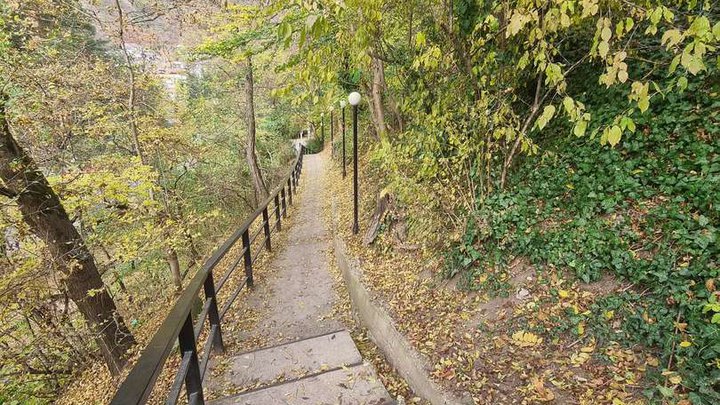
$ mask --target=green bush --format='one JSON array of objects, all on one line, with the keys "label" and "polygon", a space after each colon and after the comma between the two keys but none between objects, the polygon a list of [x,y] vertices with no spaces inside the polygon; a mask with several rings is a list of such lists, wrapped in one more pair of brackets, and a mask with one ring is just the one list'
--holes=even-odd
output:
[{"label": "green bush", "polygon": [[306,145],[306,153],[309,154],[313,154],[321,152],[324,148],[324,141],[325,140],[320,137],[314,137],[308,141]]},{"label": "green bush", "polygon": [[[595,139],[563,137],[548,141],[542,158],[526,160],[516,172],[510,189],[492,194],[479,205],[469,221],[463,241],[448,256],[448,276],[463,270],[468,288],[505,292],[507,286],[491,275],[483,285],[472,284],[478,275],[517,256],[525,256],[540,270],[558,268],[569,269],[585,282],[597,281],[605,271],[648,290],[642,296],[631,291],[606,296],[596,302],[589,325],[599,335],[612,333],[602,313],[612,310],[623,319],[623,336],[613,335],[612,339],[656,348],[662,355],[665,365],[673,355],[672,363],[680,374],[694,404],[720,403],[720,318],[720,308],[708,283],[717,283],[720,272],[720,105],[717,85],[708,73],[708,80],[697,80],[683,97],[668,95],[637,121],[638,131],[615,148],[600,147]],[[592,96],[603,107],[594,113],[602,125],[603,117],[613,117],[622,106],[602,102],[607,95],[599,91]],[[688,325],[683,333],[676,332],[676,319]],[[568,133],[567,128],[557,127],[557,133]],[[663,393],[647,392],[651,398]],[[656,321],[646,323],[647,316]]]}]

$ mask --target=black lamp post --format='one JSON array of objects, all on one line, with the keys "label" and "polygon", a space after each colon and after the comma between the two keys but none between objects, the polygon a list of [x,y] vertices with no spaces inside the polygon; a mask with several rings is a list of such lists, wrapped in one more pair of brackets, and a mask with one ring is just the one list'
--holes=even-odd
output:
[{"label": "black lamp post", "polygon": [[345,109],[346,103],[343,99],[342,101],[340,101],[342,120],[341,131],[342,129],[342,158],[343,180],[346,176],[346,158],[345,153],[346,155],[345,148],[346,150],[345,141]]},{"label": "black lamp post", "polygon": [[334,157],[334,112],[331,108],[330,115],[330,130],[331,140],[330,144],[331,150],[331,158]]},{"label": "black lamp post", "polygon": [[357,137],[358,133],[357,122],[357,116],[358,106],[362,96],[357,92],[352,92],[347,99],[353,108],[353,166],[354,170],[353,174],[354,194],[354,214],[352,231],[354,235],[359,232],[358,209],[358,150]]}]

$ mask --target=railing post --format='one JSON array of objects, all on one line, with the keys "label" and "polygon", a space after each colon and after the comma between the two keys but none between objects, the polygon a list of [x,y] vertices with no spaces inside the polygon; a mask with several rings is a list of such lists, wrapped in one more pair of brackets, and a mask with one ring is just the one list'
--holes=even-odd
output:
[{"label": "railing post", "polygon": [[265,206],[262,212],[263,220],[263,224],[265,236],[265,245],[267,250],[270,251],[272,250],[271,243],[271,238],[269,218],[268,208],[269,207]]},{"label": "railing post", "polygon": [[287,211],[286,196],[284,184],[281,190],[281,203],[283,218],[287,218]]},{"label": "railing post", "polygon": [[281,224],[280,207],[279,196],[277,193],[274,198],[275,210],[275,215],[277,226],[277,231],[281,231]]},{"label": "railing post", "polygon": [[290,178],[289,178],[287,182],[288,186],[288,195],[289,205],[291,205],[293,204],[293,200],[292,196],[293,196],[292,182]]},{"label": "railing post", "polygon": [[253,286],[252,256],[249,235],[249,231],[247,228],[242,235],[242,241],[244,252],[244,261],[245,273],[247,280],[247,284],[248,288],[252,288]]},{"label": "railing post", "polygon": [[216,353],[224,353],[224,346],[221,329],[220,320],[217,304],[217,297],[214,283],[212,269],[208,274],[208,276],[204,283],[204,289],[206,300],[211,300],[208,316],[209,317],[210,327],[217,326],[217,332],[215,335],[213,343],[213,348]]},{"label": "railing post", "polygon": [[189,313],[178,335],[181,356],[190,355],[190,359],[188,371],[185,378],[185,383],[188,401],[189,404],[204,404],[203,391],[196,344],[193,326],[192,316]]}]

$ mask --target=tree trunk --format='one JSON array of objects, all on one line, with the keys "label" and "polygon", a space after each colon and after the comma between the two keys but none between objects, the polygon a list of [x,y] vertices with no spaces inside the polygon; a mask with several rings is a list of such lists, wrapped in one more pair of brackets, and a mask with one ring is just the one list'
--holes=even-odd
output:
[{"label": "tree trunk", "polygon": [[376,55],[371,56],[372,64],[373,79],[371,88],[372,100],[372,110],[377,133],[381,140],[385,138],[387,131],[387,127],[385,121],[385,116],[383,104],[383,94],[385,85],[384,68],[382,60]]},{"label": "tree trunk", "polygon": [[[132,61],[125,39],[125,26],[124,13],[119,0],[114,0],[118,14],[118,25],[119,23],[118,35],[129,74],[129,93],[127,103],[127,107],[129,115],[129,121],[134,151],[143,165],[148,165],[149,163],[140,142],[136,114],[136,73]],[[176,288],[180,291],[182,288],[182,278],[177,278],[180,273],[178,256],[176,250],[171,247],[167,249],[166,258],[172,274]],[[165,213],[164,217],[171,217],[166,194],[165,197]],[[154,194],[151,188],[149,194],[151,200],[154,200]]]},{"label": "tree trunk", "polygon": [[534,101],[529,114],[524,123],[513,145],[505,158],[502,168],[500,183],[500,188],[504,189],[506,184],[507,174],[516,152],[522,140],[526,135],[539,111],[542,104],[549,93],[541,98],[541,92],[544,75],[539,74],[537,80]]},{"label": "tree trunk", "polygon": [[87,321],[92,331],[110,372],[115,375],[119,374],[126,361],[125,357],[127,350],[136,342],[125,324],[101,278],[93,257],[62,205],[59,198],[33,160],[20,146],[12,136],[6,114],[7,95],[0,94],[0,177],[5,185],[0,190],[3,195],[16,200],[24,221],[29,225],[35,235],[43,240],[52,256],[58,269],[63,273],[62,282],[69,295]]},{"label": "tree trunk", "polygon": [[166,256],[173,279],[174,284],[178,292],[182,291],[182,276],[178,256],[175,250],[169,247],[167,250],[167,256]]},{"label": "tree trunk", "polygon": [[125,42],[124,18],[124,14],[121,6],[119,0],[115,0],[115,4],[117,9],[119,27],[118,34],[121,48],[123,52],[125,60],[129,73],[129,93],[127,103],[127,107],[129,115],[129,121],[134,149],[136,154],[143,165],[147,164],[146,159],[140,146],[139,137],[135,113],[136,87],[136,81],[135,72],[130,55]]},{"label": "tree trunk", "polygon": [[268,197],[268,192],[259,167],[256,154],[256,127],[254,105],[254,85],[252,59],[248,55],[247,62],[247,66],[245,90],[246,98],[246,118],[248,130],[246,149],[246,158],[247,162],[253,182],[255,193],[255,202],[256,206]]}]

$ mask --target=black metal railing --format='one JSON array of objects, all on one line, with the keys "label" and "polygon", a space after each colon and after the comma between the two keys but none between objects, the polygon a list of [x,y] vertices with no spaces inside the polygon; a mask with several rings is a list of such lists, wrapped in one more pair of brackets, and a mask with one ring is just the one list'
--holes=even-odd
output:
[{"label": "black metal railing", "polygon": [[[248,217],[235,233],[217,249],[190,281],[128,375],[120,386],[111,403],[115,405],[124,404],[141,404],[147,401],[166,362],[177,342],[180,350],[181,360],[172,386],[166,398],[166,404],[176,404],[185,388],[188,404],[204,404],[203,383],[211,353],[222,353],[224,349],[221,328],[222,320],[243,288],[251,288],[253,284],[253,265],[264,250],[272,250],[271,233],[274,224],[275,231],[280,231],[282,218],[287,218],[287,206],[292,204],[292,197],[297,191],[302,170],[305,148],[301,146],[290,171],[257,210]],[[241,260],[244,266],[244,276],[219,309],[218,294],[239,265]],[[216,285],[213,274],[218,265],[235,246],[240,239],[242,248],[237,258]],[[202,309],[194,318],[192,309],[199,298],[201,288],[204,294]],[[204,330],[208,331],[201,351],[198,350],[199,339]],[[263,220],[251,235],[251,229],[260,216]],[[264,240],[257,240],[262,232]],[[254,250],[254,242],[259,242]]]}]

